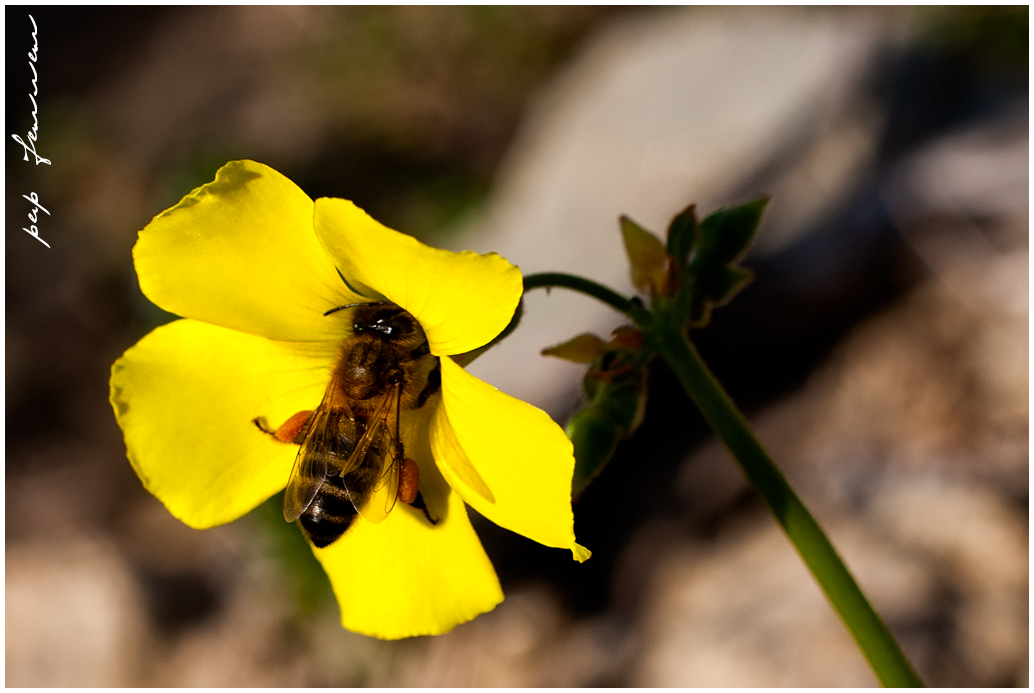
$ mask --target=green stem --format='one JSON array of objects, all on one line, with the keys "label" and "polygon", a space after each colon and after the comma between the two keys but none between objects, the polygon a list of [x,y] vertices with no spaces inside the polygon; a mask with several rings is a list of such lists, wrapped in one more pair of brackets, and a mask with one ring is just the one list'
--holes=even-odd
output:
[{"label": "green stem", "polygon": [[[619,311],[634,316],[650,315],[636,299],[629,300],[604,286],[583,278],[562,273],[541,273],[524,277],[523,282],[524,292],[537,288],[563,287],[584,293],[612,306]],[[509,324],[496,338],[486,345],[467,353],[453,356],[454,360],[464,368],[486,351],[509,335],[519,324],[523,311],[523,297]]]},{"label": "green stem", "polygon": [[646,310],[636,301],[630,300],[608,288],[590,280],[563,273],[542,273],[524,276],[524,291],[540,288],[562,287],[581,292],[596,298],[619,311],[634,317],[636,312]]},{"label": "green stem", "polygon": [[767,504],[855,639],[883,685],[898,687],[922,685],[887,628],[870,604],[818,524],[803,504],[754,435],[742,415],[709,370],[690,341],[680,331],[659,326],[653,333],[657,349]]},{"label": "green stem", "polygon": [[907,661],[890,632],[872,607],[821,528],[803,504],[754,435],[742,415],[706,366],[693,345],[676,326],[678,320],[669,321],[648,311],[639,301],[626,299],[606,287],[582,278],[560,273],[544,273],[524,277],[524,289],[562,287],[588,294],[627,314],[639,324],[655,349],[664,359],[766,503],[842,619],[883,685],[897,687],[917,687],[923,685]]}]

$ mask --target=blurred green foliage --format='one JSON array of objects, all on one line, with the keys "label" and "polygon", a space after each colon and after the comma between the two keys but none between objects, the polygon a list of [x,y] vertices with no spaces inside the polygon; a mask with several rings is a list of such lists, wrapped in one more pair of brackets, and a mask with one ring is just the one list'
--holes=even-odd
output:
[{"label": "blurred green foliage", "polygon": [[[720,209],[698,222],[693,204],[672,218],[665,243],[624,215],[619,220],[634,285],[650,294],[650,313],[646,312],[638,298],[629,302],[629,314],[639,325],[617,327],[610,343],[585,333],[541,353],[590,365],[582,381],[583,404],[571,417],[564,429],[574,446],[575,465],[572,492],[577,499],[615,454],[619,441],[630,438],[643,421],[647,394],[648,367],[663,342],[663,333],[686,335],[688,329],[707,326],[712,308],[726,303],[753,278],[753,273],[738,264],[755,235],[768,200],[767,196],[746,203]],[[526,288],[534,278],[560,275],[534,275],[525,279]],[[535,286],[549,286],[546,281]]]},{"label": "blurred green foliage", "polygon": [[613,456],[620,440],[629,438],[642,422],[645,411],[647,370],[638,361],[637,353],[619,345],[611,345],[590,367],[583,379],[584,406],[572,415],[565,428],[574,448],[575,466],[572,482],[572,493],[577,499]]},{"label": "blurred green foliage", "polygon": [[1003,6],[989,6],[930,7],[922,9],[924,28],[920,35],[920,45],[930,51],[964,54],[986,72],[1008,77],[1026,77],[1029,72],[1029,5]]},{"label": "blurred green foliage", "polygon": [[[456,7],[355,7],[335,9],[332,23],[333,39],[324,42],[306,58],[320,108],[333,117],[334,150],[321,163],[337,180],[316,179],[312,195],[350,196],[381,222],[432,243],[482,205],[504,152],[533,93],[568,58],[588,32],[615,13],[615,9],[584,7]],[[350,158],[352,165],[327,159],[337,156]]]},{"label": "blurred green foliage", "polygon": [[277,563],[292,595],[299,614],[303,618],[312,616],[325,610],[334,608],[335,603],[330,583],[326,573],[314,555],[301,531],[292,523],[285,523],[282,510],[284,496],[279,492],[238,522],[246,522],[258,528],[262,537],[262,547],[266,555]]}]

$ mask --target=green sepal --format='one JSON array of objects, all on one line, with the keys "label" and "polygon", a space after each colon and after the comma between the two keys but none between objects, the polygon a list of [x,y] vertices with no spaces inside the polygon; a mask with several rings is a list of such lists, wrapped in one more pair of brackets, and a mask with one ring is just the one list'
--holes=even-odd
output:
[{"label": "green sepal", "polygon": [[655,235],[641,227],[627,216],[622,215],[619,220],[623,240],[630,263],[632,283],[638,288],[649,292],[652,297],[661,294],[666,287],[666,280],[668,269],[668,254],[663,243]]},{"label": "green sepal", "polygon": [[691,204],[672,219],[667,232],[667,251],[677,264],[680,269],[685,266],[690,252],[696,240],[698,232],[698,223],[695,213],[695,205]]},{"label": "green sepal", "polygon": [[761,217],[769,198],[763,197],[756,200],[740,205],[719,210],[707,216],[700,224],[700,238],[694,249],[694,258],[690,260],[690,266],[703,261],[714,264],[730,264],[746,250],[753,238]]},{"label": "green sepal", "polygon": [[584,333],[562,343],[542,350],[541,354],[545,356],[552,356],[573,362],[589,364],[600,358],[607,348],[607,344],[601,339],[592,333]]},{"label": "green sepal", "polygon": [[709,323],[711,311],[714,307],[724,305],[752,280],[753,272],[744,268],[727,266],[714,268],[698,278],[696,283],[697,291],[690,296],[689,325],[695,328],[704,327]]},{"label": "green sepal", "polygon": [[632,353],[624,350],[609,351],[596,361],[583,379],[583,387],[586,405],[572,416],[565,429],[574,446],[575,468],[572,483],[572,495],[577,498],[601,471],[613,456],[620,440],[630,437],[642,421],[645,409],[646,393],[646,369]]},{"label": "green sepal", "polygon": [[613,455],[621,436],[621,431],[604,413],[593,407],[588,407],[574,413],[564,430],[572,442],[576,461],[572,479],[572,494],[576,499],[598,474]]},{"label": "green sepal", "polygon": [[744,204],[720,210],[701,220],[694,245],[683,268],[685,279],[680,287],[680,293],[688,298],[688,326],[693,327],[703,327],[709,322],[711,308],[724,304],[749,283],[753,275],[750,271],[736,265],[752,241],[769,198],[764,197]]}]

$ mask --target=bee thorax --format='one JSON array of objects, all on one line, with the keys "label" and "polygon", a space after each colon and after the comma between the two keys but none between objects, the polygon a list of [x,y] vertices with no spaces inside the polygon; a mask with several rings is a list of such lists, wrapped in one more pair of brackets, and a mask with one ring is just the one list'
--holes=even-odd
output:
[{"label": "bee thorax", "polygon": [[393,344],[387,344],[375,339],[357,339],[350,344],[344,354],[336,373],[338,382],[344,395],[352,401],[361,401],[383,394],[392,386],[401,382],[404,374],[399,365],[400,361]]}]

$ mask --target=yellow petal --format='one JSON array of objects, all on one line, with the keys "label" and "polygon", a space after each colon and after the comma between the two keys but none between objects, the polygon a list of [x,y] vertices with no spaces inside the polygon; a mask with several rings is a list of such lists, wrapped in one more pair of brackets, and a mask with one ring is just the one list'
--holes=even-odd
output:
[{"label": "yellow petal", "polygon": [[175,206],[154,218],[140,233],[133,254],[142,292],[155,304],[175,314],[274,339],[287,340],[336,339],[348,319],[343,313],[324,317],[325,310],[358,300],[344,283],[313,232],[313,202],[295,184],[271,168],[251,161],[234,161],[219,169],[215,181],[193,191]]},{"label": "yellow petal", "polygon": [[[579,561],[587,558],[589,553],[575,543],[571,502],[571,483],[574,465],[573,446],[562,430],[545,412],[503,393],[466,372],[449,358],[442,358],[442,404],[437,408],[431,429],[431,445],[436,463],[451,486],[478,512],[495,523],[548,546],[572,549]],[[491,493],[491,499],[468,483],[456,468],[470,464]],[[465,453],[465,460],[457,456],[457,449]]]},{"label": "yellow petal", "polygon": [[450,489],[430,461],[426,420],[417,439],[403,431],[407,454],[416,459],[421,468],[421,491],[436,525],[431,525],[419,510],[399,503],[382,523],[372,524],[360,519],[338,540],[325,549],[312,549],[329,576],[340,607],[343,626],[352,631],[387,639],[440,634],[493,608],[503,600],[503,594],[493,568],[471,525],[462,499]]},{"label": "yellow petal", "polygon": [[326,250],[347,279],[369,287],[414,315],[426,332],[432,353],[440,356],[467,352],[486,344],[505,328],[513,314],[523,291],[521,275],[518,269],[496,254],[479,255],[471,251],[456,253],[429,247],[411,237],[384,227],[352,203],[342,199],[322,198],[315,202],[315,230]]},{"label": "yellow petal", "polygon": [[274,441],[251,422],[261,416],[274,429],[298,411],[315,408],[322,399],[336,345],[274,341],[191,320],[180,320],[155,329],[113,364],[110,400],[124,435],[129,459],[146,488],[163,502],[172,514],[194,528],[205,528],[231,521],[246,513],[285,486],[299,447]]}]

